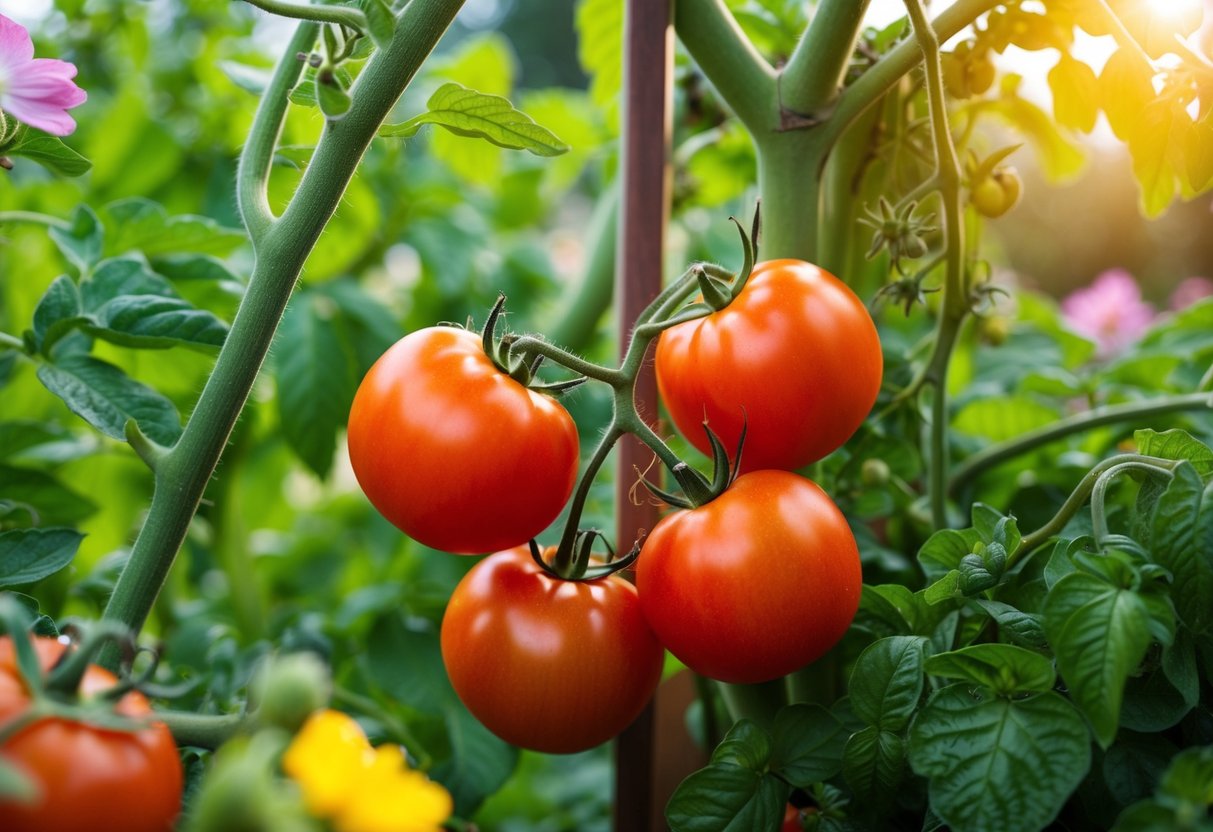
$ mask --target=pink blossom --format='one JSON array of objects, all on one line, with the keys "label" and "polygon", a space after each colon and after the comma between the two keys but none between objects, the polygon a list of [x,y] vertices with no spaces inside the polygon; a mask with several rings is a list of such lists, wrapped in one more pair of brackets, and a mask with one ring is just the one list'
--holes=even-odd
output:
[{"label": "pink blossom", "polygon": [[1204,277],[1189,277],[1181,282],[1174,290],[1170,299],[1170,308],[1175,311],[1179,311],[1206,297],[1213,296],[1213,281]]},{"label": "pink blossom", "polygon": [[1139,286],[1129,273],[1121,269],[1113,269],[1100,274],[1090,286],[1073,292],[1063,300],[1061,306],[1064,317],[1073,329],[1096,342],[1100,357],[1106,357],[1121,351],[1139,338],[1155,319],[1156,313],[1153,307],[1143,301]]},{"label": "pink blossom", "polygon": [[65,111],[83,103],[88,95],[72,81],[78,69],[71,63],[55,59],[35,58],[32,40],[26,28],[0,14],[0,108],[20,121],[57,136],[67,135],[75,130],[76,122]]}]

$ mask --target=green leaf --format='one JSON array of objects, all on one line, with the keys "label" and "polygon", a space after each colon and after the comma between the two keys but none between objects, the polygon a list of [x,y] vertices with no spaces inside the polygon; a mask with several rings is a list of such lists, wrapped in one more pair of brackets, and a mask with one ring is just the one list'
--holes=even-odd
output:
[{"label": "green leaf", "polygon": [[913,636],[894,636],[877,641],[864,650],[857,660],[849,688],[852,711],[866,723],[886,731],[899,732],[908,724],[922,694],[924,682],[923,667],[926,639]]},{"label": "green leaf", "polygon": [[471,817],[488,796],[498,791],[512,775],[518,763],[519,751],[495,736],[462,707],[446,711],[445,722],[451,746],[451,756],[433,768],[432,777],[449,789],[455,805],[455,813],[462,817]]},{"label": "green leaf", "polygon": [[1140,454],[1174,460],[1185,460],[1190,463],[1203,480],[1213,475],[1213,450],[1182,429],[1175,429],[1159,432],[1149,429],[1134,431],[1134,440]]},{"label": "green leaf", "polygon": [[170,215],[163,205],[139,196],[112,202],[102,209],[102,219],[109,232],[105,238],[104,255],[113,256],[137,250],[148,258],[183,253],[208,254],[216,256],[227,255],[246,243],[247,239],[243,230],[222,225],[210,218],[196,215]]},{"label": "green leaf", "polygon": [[83,276],[101,256],[103,240],[103,228],[97,216],[87,205],[79,205],[74,211],[67,229],[52,227],[48,229],[48,235],[68,261],[73,264]]},{"label": "green leaf", "polygon": [[990,688],[994,693],[1001,695],[1043,692],[1052,690],[1056,677],[1052,663],[1047,657],[1023,648],[1002,644],[978,644],[958,650],[929,657],[924,666],[929,675],[967,681]]},{"label": "green leaf", "polygon": [[125,426],[128,419],[133,419],[146,436],[164,446],[173,446],[181,431],[180,418],[173,404],[162,395],[126,375],[117,367],[87,355],[73,354],[58,359],[55,364],[42,364],[37,371],[37,376],[44,386],[64,401],[68,408],[107,436],[125,441]]},{"label": "green leaf", "polygon": [[1198,748],[1189,748],[1177,755],[1164,775],[1160,787],[1160,792],[1167,796],[1205,808],[1213,806],[1213,744]]},{"label": "green leaf", "polygon": [[367,19],[369,34],[377,46],[382,49],[386,48],[390,43],[395,32],[396,20],[389,4],[383,0],[363,0],[361,5]]},{"label": "green leaf", "polygon": [[1141,597],[1135,592],[1112,585],[1090,574],[1076,572],[1061,579],[1048,594],[1045,606],[1046,631],[1055,652],[1058,668],[1075,702],[1087,717],[1101,746],[1107,748],[1115,737],[1126,678],[1136,670],[1151,642],[1149,612]]},{"label": "green leaf", "polygon": [[1091,761],[1088,729],[1074,707],[1058,694],[1050,692],[1026,699],[980,698],[973,695],[968,684],[956,684],[937,691],[915,719],[909,738],[909,762],[916,773],[927,778],[930,807],[954,832],[1034,832],[1048,826],[1085,776]]},{"label": "green leaf", "polygon": [[32,128],[26,128],[24,135],[14,144],[3,150],[6,156],[27,158],[60,175],[70,177],[79,177],[91,169],[92,164],[88,159],[65,144],[60,138],[43,133]]},{"label": "green leaf", "polygon": [[747,719],[742,719],[735,724],[712,754],[711,763],[734,766],[757,772],[761,772],[766,767],[772,752],[770,735],[755,723]]},{"label": "green leaf", "polygon": [[1109,57],[1099,76],[1100,103],[1116,136],[1127,143],[1140,128],[1143,113],[1155,97],[1152,69],[1128,49],[1120,48]]},{"label": "green leaf", "polygon": [[1034,648],[1043,648],[1047,643],[1044,631],[1043,616],[1024,612],[1008,604],[979,598],[972,601],[987,613],[996,622],[1000,629],[1000,633],[1023,646]]},{"label": "green leaf", "polygon": [[771,774],[760,774],[751,770],[728,765],[712,765],[690,775],[677,788],[666,806],[665,816],[672,832],[751,832],[778,828],[783,819],[790,787]]},{"label": "green leaf", "polygon": [[278,391],[277,403],[279,418],[287,442],[305,464],[320,477],[326,477],[333,463],[338,430],[345,423],[357,384],[353,352],[335,314],[336,306],[329,299],[310,293],[297,295],[289,305],[276,338],[274,375]]},{"label": "green leaf", "polygon": [[6,459],[20,455],[25,451],[47,445],[71,440],[71,435],[57,424],[30,420],[0,421],[0,459]]},{"label": "green leaf", "polygon": [[922,546],[917,557],[929,581],[936,581],[958,567],[964,556],[972,552],[975,544],[982,542],[980,533],[974,529],[956,530],[946,529],[934,533]]},{"label": "green leaf", "polygon": [[[1172,479],[1156,502],[1144,544],[1150,549],[1153,560],[1171,572],[1173,580],[1171,593],[1179,618],[1195,631],[1204,631],[1213,621],[1213,534],[1206,539],[1198,539],[1198,529],[1204,536],[1213,526],[1213,522],[1203,516],[1206,511],[1213,511],[1213,502],[1202,503],[1203,484],[1195,469],[1189,463],[1181,463],[1174,471]],[[1207,493],[1213,496],[1213,485]]]},{"label": "green leaf", "polygon": [[840,771],[844,749],[848,737],[840,720],[820,705],[795,704],[784,708],[777,713],[771,734],[772,742],[770,769],[795,787],[805,788],[814,783],[829,779]]},{"label": "green leaf", "polygon": [[884,815],[891,806],[899,784],[904,776],[906,761],[906,742],[897,734],[870,725],[851,736],[845,747],[843,763],[843,776],[867,814]]},{"label": "green leaf", "polygon": [[36,512],[36,525],[74,525],[97,512],[97,505],[44,471],[16,466],[0,465],[0,500],[9,500],[32,508]]},{"label": "green leaf", "polygon": [[49,355],[51,349],[57,341],[85,321],[79,289],[73,280],[65,275],[55,279],[39,301],[33,316],[34,345],[43,353]]},{"label": "green leaf", "polygon": [[569,147],[545,128],[535,123],[531,117],[515,109],[507,98],[481,93],[453,82],[444,84],[432,95],[427,104],[429,110],[401,124],[383,126],[378,133],[381,137],[411,137],[425,124],[437,124],[458,135],[483,138],[500,147],[511,149],[523,149],[539,156],[557,156],[568,151]]},{"label": "green leaf", "polygon": [[1102,767],[1104,780],[1111,792],[1123,806],[1151,795],[1160,781],[1170,761],[1177,751],[1176,746],[1163,736],[1156,734],[1137,734],[1124,730],[1104,756]]},{"label": "green leaf", "polygon": [[593,102],[602,109],[617,108],[622,87],[623,67],[624,0],[580,0],[577,8],[575,23],[578,35],[578,58],[583,69],[590,78],[590,92]]},{"label": "green leaf", "polygon": [[342,118],[348,112],[352,102],[349,94],[343,86],[339,76],[335,75],[327,80],[317,73],[314,83],[316,97],[320,110],[329,121],[336,121]]},{"label": "green leaf", "polygon": [[0,587],[8,587],[34,583],[64,568],[74,558],[84,534],[68,528],[40,528],[12,530],[0,533]]},{"label": "green leaf", "polygon": [[939,604],[947,601],[965,597],[965,593],[961,588],[961,571],[953,569],[926,588],[923,592],[923,597],[926,603],[933,605]]}]

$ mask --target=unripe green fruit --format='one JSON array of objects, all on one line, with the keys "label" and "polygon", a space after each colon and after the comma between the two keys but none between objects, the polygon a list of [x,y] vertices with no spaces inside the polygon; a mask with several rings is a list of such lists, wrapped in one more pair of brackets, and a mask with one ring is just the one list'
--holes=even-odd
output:
[{"label": "unripe green fruit", "polygon": [[262,725],[272,725],[294,733],[313,712],[328,705],[331,693],[331,680],[327,666],[313,653],[303,652],[269,658],[259,672],[253,686],[253,699],[256,706],[258,719]]}]

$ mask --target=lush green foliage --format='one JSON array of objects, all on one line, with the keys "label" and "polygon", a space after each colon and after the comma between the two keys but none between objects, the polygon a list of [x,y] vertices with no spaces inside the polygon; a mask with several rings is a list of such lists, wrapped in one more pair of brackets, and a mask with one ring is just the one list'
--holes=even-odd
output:
[{"label": "lush green foliage", "polygon": [[[564,73],[562,86],[535,87],[536,59],[499,33],[456,25],[380,124],[354,179],[326,187],[337,208],[322,237],[274,238],[309,210],[293,199],[360,111],[358,79],[437,1],[321,7],[366,30],[327,28],[291,90],[281,137],[267,158],[269,210],[284,216],[260,230],[236,166],[260,96],[273,100],[276,78],[260,44],[285,42],[259,11],[209,0],[176,0],[156,12],[140,3],[57,1],[36,46],[74,61],[90,97],[78,134],[60,140],[28,130],[3,146],[14,165],[0,193],[0,584],[27,607],[40,634],[104,614],[141,531],[179,517],[181,553],[164,583],[138,592],[151,610],[145,631],[164,657],[147,680],[184,750],[187,817],[223,816],[224,783],[253,782],[304,829],[314,824],[265,772],[286,743],[262,723],[252,679],[269,653],[315,651],[331,667],[333,704],[357,715],[373,742],[395,742],[452,795],[455,815],[491,830],[595,830],[608,826],[610,761],[603,747],[562,762],[508,745],[474,720],[449,683],[437,635],[448,598],[472,564],[412,542],[375,512],[354,484],[343,435],[358,380],[402,333],[485,315],[499,291],[510,295],[511,331],[534,332],[608,366],[619,347],[600,325],[611,300],[622,20],[620,0],[582,0],[564,21],[541,2],[517,4],[517,19],[540,7],[556,40],[578,39],[581,67]],[[781,701],[719,722],[738,694],[706,686],[688,718],[711,760],[677,789],[665,813],[677,832],[778,829],[790,800],[820,829],[1207,829],[1213,776],[1213,299],[1164,315],[1128,350],[1113,352],[1073,332],[1053,300],[1026,291],[999,298],[983,225],[1015,203],[1021,182],[1008,163],[1024,141],[1051,182],[1072,177],[1085,162],[1078,138],[1104,118],[1129,152],[1144,214],[1152,216],[1213,186],[1213,84],[1208,62],[1183,40],[1191,21],[1164,24],[1125,2],[958,3],[939,28],[981,24],[940,53],[917,18],[859,32],[856,52],[825,23],[805,34],[805,3],[679,0],[670,263],[738,261],[728,211],[747,216],[759,181],[771,255],[810,258],[836,273],[877,310],[886,381],[871,418],[810,472],[849,519],[866,582],[851,630],[823,659],[789,677]],[[233,321],[252,284],[293,253],[306,258],[301,283],[281,266],[290,301],[235,432],[210,435],[214,459],[183,440],[208,378],[243,404],[246,390],[215,369],[215,356],[238,335],[274,333],[274,319]],[[611,441],[635,425],[612,410],[612,391],[590,383],[563,398],[585,444],[605,428]],[[1010,47],[1060,54],[1048,77],[1054,113],[1044,111],[993,58]],[[605,469],[573,498],[583,526],[611,527],[614,475]],[[816,79],[790,111],[759,59]],[[1116,50],[1098,72],[1073,50],[1075,32],[1116,35]],[[729,9],[756,52],[719,40],[710,23]],[[705,459],[677,436],[665,451],[698,465]],[[0,762],[0,795],[18,792],[22,780]],[[328,696],[311,671],[285,685]],[[782,130],[754,130],[755,118],[777,114]],[[249,731],[212,761],[219,738]]]}]

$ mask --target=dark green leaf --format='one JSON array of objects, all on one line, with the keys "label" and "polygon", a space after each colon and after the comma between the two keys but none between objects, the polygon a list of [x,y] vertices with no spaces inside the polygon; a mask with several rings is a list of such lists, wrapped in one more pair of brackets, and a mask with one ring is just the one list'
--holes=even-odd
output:
[{"label": "dark green leaf", "polygon": [[[1148,536],[1143,542],[1151,551],[1154,561],[1167,569],[1173,576],[1172,596],[1180,619],[1194,630],[1203,631],[1213,620],[1213,537],[1205,541],[1198,540],[1198,531],[1213,525],[1213,521],[1200,517],[1206,509],[1202,504],[1203,485],[1194,467],[1187,463],[1182,463],[1175,469],[1173,477],[1155,505]],[[1208,510],[1213,510],[1213,503],[1209,503]],[[1213,495],[1213,485],[1208,492]]]},{"label": "dark green leaf", "polygon": [[1213,806],[1213,746],[1187,749],[1175,757],[1162,779],[1160,790],[1165,795],[1205,808]]},{"label": "dark green leaf", "polygon": [[341,119],[348,111],[352,102],[349,94],[341,84],[336,76],[326,82],[318,74],[315,80],[316,99],[320,109],[327,119],[334,121]]},{"label": "dark green leaf", "polygon": [[857,661],[850,683],[850,699],[853,712],[868,724],[888,731],[899,732],[908,724],[922,694],[924,682],[923,670],[925,638],[909,636],[894,636],[877,641],[864,650]]},{"label": "dark green leaf", "polygon": [[990,688],[993,692],[1002,695],[1051,691],[1056,677],[1051,661],[1043,655],[1022,648],[1004,644],[978,644],[958,650],[929,657],[924,667],[929,675],[967,681]]},{"label": "dark green leaf", "polygon": [[1092,575],[1077,572],[1061,579],[1048,594],[1045,607],[1046,632],[1055,651],[1058,668],[1070,691],[1071,696],[1090,721],[1100,744],[1106,749],[1115,737],[1126,678],[1138,667],[1151,641],[1149,611],[1137,593],[1114,586]]},{"label": "dark green leaf", "polygon": [[101,256],[103,240],[102,226],[96,214],[86,205],[79,205],[74,211],[67,229],[52,227],[48,230],[48,235],[57,246],[66,259],[73,264],[83,276]]},{"label": "dark green leaf", "polygon": [[690,775],[677,788],[666,806],[665,816],[673,832],[752,832],[777,829],[783,818],[790,787],[774,776],[728,765],[712,765]]},{"label": "dark green leaf", "polygon": [[1049,825],[1090,767],[1090,735],[1077,710],[1060,695],[1050,692],[1026,699],[976,698],[967,684],[956,684],[936,692],[914,721],[909,740],[909,761],[916,773],[927,778],[931,809],[955,832],[1035,832]]},{"label": "dark green leaf", "polygon": [[30,449],[53,443],[61,442],[70,439],[70,435],[67,431],[55,424],[28,420],[0,421],[0,459],[10,458]]},{"label": "dark green leaf", "polygon": [[103,209],[102,216],[109,231],[106,238],[104,252],[108,257],[138,250],[148,258],[186,253],[208,254],[218,256],[227,255],[246,242],[246,236],[241,229],[223,226],[208,217],[193,215],[170,215],[164,207],[154,201],[139,197],[112,202]]},{"label": "dark green leaf", "polygon": [[1152,734],[1136,734],[1125,730],[1107,752],[1102,765],[1104,779],[1110,791],[1123,806],[1151,795],[1158,784],[1171,759],[1179,749],[1162,735]]},{"label": "dark green leaf", "polygon": [[38,581],[64,568],[74,557],[83,538],[82,534],[72,529],[62,528],[41,528],[12,530],[0,533],[0,588],[28,584]]},{"label": "dark green leaf", "polygon": [[866,814],[884,815],[892,805],[906,768],[906,752],[905,741],[897,734],[870,726],[852,735],[846,744],[843,762],[843,775]]},{"label": "dark green leaf", "polygon": [[51,349],[58,340],[84,321],[80,293],[74,281],[66,276],[60,276],[54,280],[43,295],[34,311],[33,322],[34,341],[37,348],[45,354],[49,355]]},{"label": "dark green leaf", "polygon": [[115,439],[125,440],[125,426],[128,419],[133,419],[145,435],[161,445],[172,446],[181,432],[180,418],[173,404],[159,393],[127,376],[117,367],[87,355],[67,355],[52,364],[44,364],[37,369],[37,377],[51,392],[60,397],[69,408],[103,433]]},{"label": "dark green leaf", "polygon": [[736,766],[758,772],[764,770],[770,758],[772,751],[770,735],[755,723],[744,718],[735,724],[712,754],[711,764]]},{"label": "dark green leaf", "polygon": [[948,529],[934,533],[923,545],[918,553],[918,559],[929,581],[936,581],[952,570],[958,568],[963,557],[973,551],[974,545],[982,541],[980,533],[976,529],[954,530]]},{"label": "dark green leaf", "polygon": [[0,499],[8,499],[33,509],[36,514],[34,525],[75,525],[96,512],[98,505],[62,483],[52,475],[43,471],[15,466],[0,465]]},{"label": "dark green leaf", "polygon": [[1002,634],[1023,646],[1035,648],[1045,647],[1046,641],[1042,616],[1023,612],[1007,604],[983,599],[975,599],[974,603],[983,609],[998,625]]},{"label": "dark green leaf", "polygon": [[483,138],[500,147],[526,150],[538,156],[557,156],[568,151],[569,147],[547,129],[535,123],[531,117],[515,109],[506,98],[469,89],[460,84],[452,82],[442,85],[427,102],[428,111],[400,124],[386,125],[380,129],[379,136],[411,138],[425,124],[439,125],[458,135]]},{"label": "dark green leaf", "polygon": [[74,177],[84,175],[92,166],[92,162],[68,146],[59,138],[28,128],[22,138],[4,151],[4,155],[28,158],[54,172],[63,176]]},{"label": "dark green leaf", "polygon": [[456,703],[456,695],[448,680],[442,661],[438,636],[435,632],[409,629],[396,611],[376,621],[369,635],[366,647],[366,667],[371,679],[393,699],[423,713],[436,713],[448,710]]},{"label": "dark green leaf", "polygon": [[449,790],[454,801],[456,814],[462,817],[471,817],[487,797],[500,789],[515,771],[519,757],[518,749],[497,738],[465,710],[461,707],[448,710],[445,717],[451,748],[451,757],[435,766],[431,775]]},{"label": "dark green leaf", "polygon": [[95,337],[124,346],[138,348],[166,348],[179,345],[204,350],[218,350],[223,344],[228,332],[227,325],[210,312],[195,308],[185,299],[146,295],[124,295],[110,301],[90,319],[97,322],[86,324],[83,329]]},{"label": "dark green leaf", "polygon": [[313,294],[300,294],[289,305],[276,339],[274,374],[278,389],[278,413],[287,442],[311,470],[321,477],[326,476],[332,466],[338,430],[345,423],[357,384],[353,353],[330,300]]},{"label": "dark green leaf", "polygon": [[813,783],[829,779],[840,771],[847,735],[840,720],[820,705],[797,704],[781,709],[776,716],[772,732],[772,750],[770,769],[794,786],[804,788]]}]

